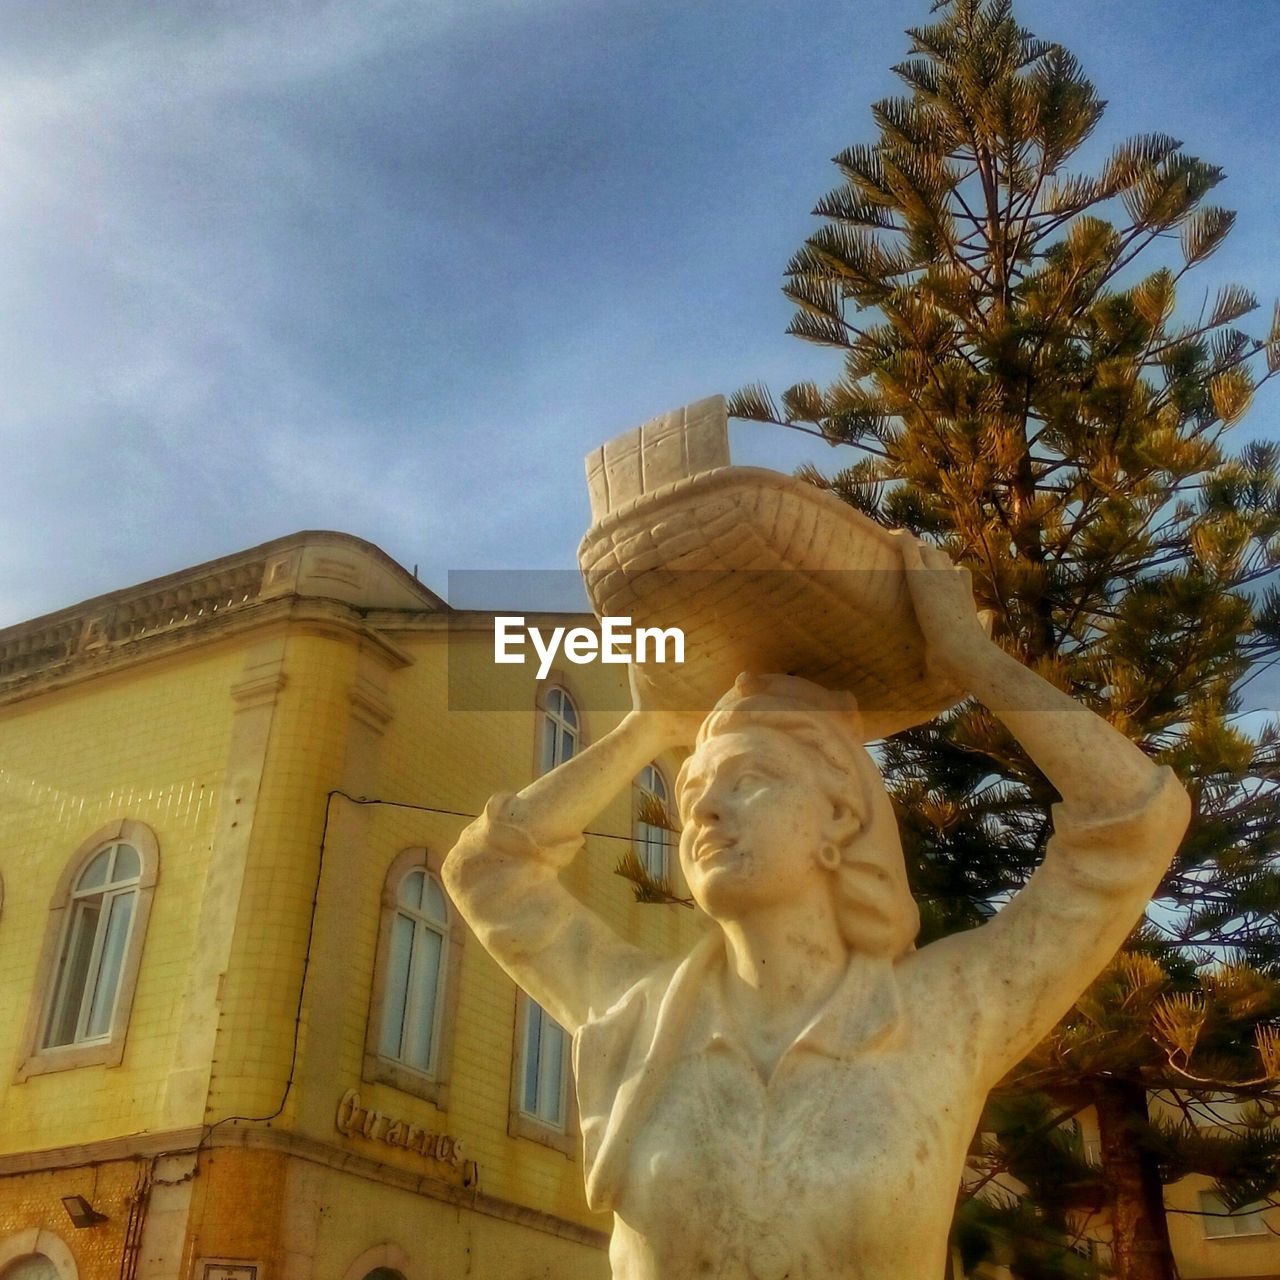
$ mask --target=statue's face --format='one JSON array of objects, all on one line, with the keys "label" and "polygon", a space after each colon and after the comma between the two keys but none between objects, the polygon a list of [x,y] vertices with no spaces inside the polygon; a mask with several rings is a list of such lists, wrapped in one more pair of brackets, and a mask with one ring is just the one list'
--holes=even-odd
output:
[{"label": "statue's face", "polygon": [[776,729],[751,727],[710,738],[696,750],[685,771],[679,800],[683,823],[680,847],[681,866],[694,899],[713,919],[733,918],[758,907],[798,895],[819,881],[827,885],[829,875],[819,864],[815,853],[829,836],[834,806],[823,788],[814,779],[813,759],[808,749]]}]

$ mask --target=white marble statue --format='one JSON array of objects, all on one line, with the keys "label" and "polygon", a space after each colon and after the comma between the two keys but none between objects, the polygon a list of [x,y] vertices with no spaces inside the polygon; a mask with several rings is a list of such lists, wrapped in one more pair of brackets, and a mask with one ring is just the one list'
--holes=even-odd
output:
[{"label": "white marble statue", "polygon": [[[941,1280],[964,1157],[990,1087],[1048,1031],[1119,948],[1170,861],[1188,820],[1188,798],[1176,779],[1098,717],[1003,653],[979,625],[967,576],[941,552],[898,534],[930,673],[979,698],[1010,730],[1061,794],[1046,859],[1027,885],[985,926],[915,949],[918,916],[908,887],[895,820],[852,698],[790,676],[744,675],[703,721],[662,709],[643,675],[633,675],[634,709],[600,741],[515,795],[495,797],[445,861],[445,884],[481,941],[518,983],[572,1033],[588,1203],[615,1216],[610,1256],[616,1280]],[[677,782],[681,870],[710,927],[687,957],[662,961],[623,941],[557,879],[582,845],[580,834],[656,755],[693,743]]]}]

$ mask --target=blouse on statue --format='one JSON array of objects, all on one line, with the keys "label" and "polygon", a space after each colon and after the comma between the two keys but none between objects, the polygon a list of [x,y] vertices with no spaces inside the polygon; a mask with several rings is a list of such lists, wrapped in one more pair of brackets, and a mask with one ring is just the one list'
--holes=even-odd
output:
[{"label": "blouse on statue", "polygon": [[662,962],[624,941],[558,882],[582,842],[541,849],[505,817],[510,797],[497,796],[463,833],[444,866],[445,884],[482,943],[518,984],[572,1032],[588,1204],[616,1216],[610,1255],[615,1280],[929,1280],[943,1275],[950,1222],[967,1149],[989,1088],[1048,1032],[1123,943],[1173,856],[1188,821],[1188,797],[1166,767],[1145,799],[1121,815],[1086,815],[1066,803],[1055,806],[1055,835],[1031,881],[989,923],[889,961],[853,952],[841,983],[764,1080],[744,1047],[724,997],[726,957],[722,933],[713,927],[685,959]]}]

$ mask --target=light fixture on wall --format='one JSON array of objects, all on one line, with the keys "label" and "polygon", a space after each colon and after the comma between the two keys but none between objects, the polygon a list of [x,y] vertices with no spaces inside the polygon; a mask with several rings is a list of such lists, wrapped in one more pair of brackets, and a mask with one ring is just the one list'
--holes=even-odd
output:
[{"label": "light fixture on wall", "polygon": [[91,1227],[108,1220],[107,1216],[95,1210],[92,1206],[83,1196],[77,1195],[61,1196],[62,1203],[73,1225],[78,1229]]}]

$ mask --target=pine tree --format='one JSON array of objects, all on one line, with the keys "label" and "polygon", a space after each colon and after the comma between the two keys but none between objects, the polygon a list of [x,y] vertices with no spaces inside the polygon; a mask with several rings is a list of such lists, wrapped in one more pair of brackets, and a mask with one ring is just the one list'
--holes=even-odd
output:
[{"label": "pine tree", "polygon": [[[859,453],[838,475],[805,474],[876,520],[937,542],[970,568],[981,607],[992,610],[997,641],[1176,769],[1194,798],[1195,818],[1154,908],[1126,951],[996,1097],[991,1112],[999,1159],[1024,1189],[962,1209],[959,1238],[974,1256],[1000,1223],[1021,1233],[1004,1251],[1022,1277],[1081,1275],[1081,1263],[1063,1247],[1090,1196],[1109,1213],[1115,1272],[1123,1280],[1173,1280],[1162,1186],[1193,1171],[1209,1175],[1229,1208],[1271,1197],[1280,1185],[1280,1143],[1271,1124],[1280,1076],[1280,870],[1280,728],[1245,715],[1251,681],[1280,655],[1280,447],[1255,441],[1231,454],[1223,439],[1248,410],[1256,387],[1280,370],[1280,306],[1265,338],[1237,326],[1259,303],[1235,284],[1187,310],[1191,274],[1224,244],[1235,215],[1206,199],[1224,175],[1160,133],[1124,141],[1095,174],[1074,170],[1073,158],[1098,125],[1105,107],[1071,53],[1020,28],[1008,0],[937,0],[932,23],[909,31],[911,55],[894,69],[908,92],[873,105],[877,137],[835,157],[844,181],[815,207],[822,224],[789,264],[785,292],[799,307],[790,332],[844,351],[844,374],[826,388],[802,382],[775,402],[760,386],[737,394],[735,416],[792,426]],[[996,719],[974,703],[884,743],[883,756],[929,938],[978,924],[1027,879],[1051,833],[1052,788]],[[1100,1118],[1101,1164],[1052,1179],[1061,1122],[1092,1105]],[[1214,1130],[1190,1122],[1195,1108],[1244,1101]],[[1152,1090],[1168,1103],[1153,1119],[1147,1109]]]}]

